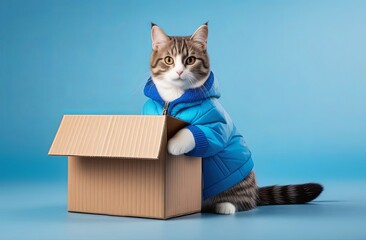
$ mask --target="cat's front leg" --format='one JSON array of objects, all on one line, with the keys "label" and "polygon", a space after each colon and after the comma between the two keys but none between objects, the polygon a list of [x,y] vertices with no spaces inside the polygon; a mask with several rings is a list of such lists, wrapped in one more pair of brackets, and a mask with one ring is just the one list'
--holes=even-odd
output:
[{"label": "cat's front leg", "polygon": [[179,155],[184,154],[189,152],[195,148],[195,142],[194,137],[192,133],[189,129],[185,128],[183,128],[174,135],[168,142],[168,152],[173,155]]}]

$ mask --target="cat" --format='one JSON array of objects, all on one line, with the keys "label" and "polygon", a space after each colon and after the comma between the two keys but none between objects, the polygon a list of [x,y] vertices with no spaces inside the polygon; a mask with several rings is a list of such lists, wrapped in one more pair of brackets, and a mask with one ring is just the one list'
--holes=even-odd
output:
[{"label": "cat", "polygon": [[151,23],[152,52],[150,59],[150,68],[151,76],[145,85],[144,92],[149,99],[143,106],[143,115],[172,115],[191,124],[177,132],[168,142],[167,148],[169,153],[173,155],[185,154],[189,156],[195,156],[202,157],[203,185],[203,191],[202,212],[211,212],[221,214],[234,214],[235,212],[251,210],[261,205],[290,204],[297,204],[309,202],[318,197],[323,189],[322,184],[312,183],[294,185],[258,187],[256,181],[251,153],[242,136],[238,131],[227,113],[218,101],[220,94],[213,73],[210,68],[210,60],[207,52],[208,24],[203,24],[190,36],[168,36],[158,25]]}]

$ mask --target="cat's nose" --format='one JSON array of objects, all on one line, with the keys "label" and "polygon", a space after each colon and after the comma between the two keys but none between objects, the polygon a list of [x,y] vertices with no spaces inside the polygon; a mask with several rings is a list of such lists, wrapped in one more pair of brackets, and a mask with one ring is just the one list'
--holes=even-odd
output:
[{"label": "cat's nose", "polygon": [[183,70],[177,70],[176,73],[180,76],[182,74]]}]

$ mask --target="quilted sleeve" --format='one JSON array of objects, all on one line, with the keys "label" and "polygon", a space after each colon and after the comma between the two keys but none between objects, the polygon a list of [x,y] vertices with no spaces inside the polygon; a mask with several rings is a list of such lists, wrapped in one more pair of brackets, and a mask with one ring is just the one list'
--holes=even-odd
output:
[{"label": "quilted sleeve", "polygon": [[231,119],[222,107],[218,102],[212,102],[212,106],[187,127],[192,133],[194,137],[195,141],[195,148],[191,151],[186,154],[190,156],[207,157],[213,156],[224,149],[229,141],[231,137],[233,130],[233,125]]}]

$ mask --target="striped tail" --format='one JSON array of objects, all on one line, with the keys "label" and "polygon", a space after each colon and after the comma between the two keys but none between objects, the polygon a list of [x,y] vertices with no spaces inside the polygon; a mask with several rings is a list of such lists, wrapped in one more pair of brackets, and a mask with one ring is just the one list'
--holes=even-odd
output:
[{"label": "striped tail", "polygon": [[322,185],[315,183],[305,183],[307,184],[294,185],[276,186],[278,185],[273,186],[261,187],[258,190],[258,200],[257,205],[269,205],[292,204],[301,204],[309,202],[313,200],[318,197],[323,190]]}]

